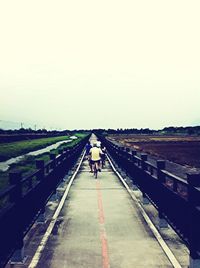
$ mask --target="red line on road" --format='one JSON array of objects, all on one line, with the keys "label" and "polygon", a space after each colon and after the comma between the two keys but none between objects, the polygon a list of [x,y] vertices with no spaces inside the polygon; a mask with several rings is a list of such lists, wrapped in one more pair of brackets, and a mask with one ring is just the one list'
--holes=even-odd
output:
[{"label": "red line on road", "polygon": [[100,187],[100,183],[98,180],[96,183],[97,194],[98,196],[98,209],[99,215],[100,233],[100,238],[102,246],[102,267],[104,268],[108,268],[110,267],[109,262],[108,245],[106,236],[105,225],[105,220],[103,206],[102,197]]}]

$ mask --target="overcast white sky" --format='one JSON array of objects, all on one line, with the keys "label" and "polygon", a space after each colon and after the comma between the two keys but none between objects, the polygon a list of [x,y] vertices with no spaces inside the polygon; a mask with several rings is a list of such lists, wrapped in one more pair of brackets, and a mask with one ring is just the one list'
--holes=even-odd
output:
[{"label": "overcast white sky", "polygon": [[76,0],[72,1],[66,0],[24,0],[0,1],[0,120],[16,122],[23,122],[25,127],[37,124],[38,127],[69,129],[80,128],[126,128],[137,127],[162,128],[166,126],[195,125],[200,125],[200,37],[199,33],[200,19],[199,13],[200,7],[200,0],[174,0],[118,0]]}]

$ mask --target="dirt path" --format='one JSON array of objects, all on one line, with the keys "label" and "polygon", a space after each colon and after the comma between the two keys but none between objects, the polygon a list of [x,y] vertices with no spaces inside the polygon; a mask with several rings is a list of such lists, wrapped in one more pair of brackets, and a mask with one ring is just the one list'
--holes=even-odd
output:
[{"label": "dirt path", "polygon": [[[164,159],[166,162],[166,170],[182,178],[186,179],[187,177],[186,173],[187,174],[189,172],[200,172],[200,168],[190,167],[185,165],[181,165],[168,160]],[[163,158],[158,157],[148,154],[148,161],[152,164],[156,166],[156,162],[157,160],[161,160]],[[120,142],[111,140],[113,143],[119,146],[125,146],[125,145]],[[139,151],[137,151],[137,155],[140,156],[142,152],[143,154],[144,152]],[[134,149],[133,146],[129,145],[131,146],[127,146],[127,147]]]}]

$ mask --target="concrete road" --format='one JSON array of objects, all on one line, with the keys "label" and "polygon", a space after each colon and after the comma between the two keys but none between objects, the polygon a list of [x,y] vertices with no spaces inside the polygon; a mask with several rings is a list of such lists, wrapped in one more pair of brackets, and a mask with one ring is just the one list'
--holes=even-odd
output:
[{"label": "concrete road", "polygon": [[79,173],[73,184],[68,197],[62,210],[56,225],[48,241],[44,251],[37,266],[39,268],[49,267],[52,268],[106,268],[110,267],[119,268],[135,268],[146,267],[150,268],[163,267],[172,267],[166,256],[144,221],[142,216],[137,207],[112,170],[108,163],[103,171],[98,174],[98,179],[94,179],[93,174],[89,173],[89,168],[86,159],[82,165]]}]

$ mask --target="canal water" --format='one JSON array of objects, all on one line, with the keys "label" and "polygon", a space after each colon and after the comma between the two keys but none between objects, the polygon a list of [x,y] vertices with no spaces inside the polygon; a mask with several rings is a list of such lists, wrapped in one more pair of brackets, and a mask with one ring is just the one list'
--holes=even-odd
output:
[{"label": "canal water", "polygon": [[69,140],[67,140],[56,142],[56,143],[41,149],[27,153],[27,154],[22,155],[12,158],[9,159],[5,161],[0,162],[0,171],[4,172],[8,170],[11,164],[17,163],[21,161],[27,156],[37,156],[47,152],[49,152],[54,149],[57,149],[61,144],[68,143],[77,138],[76,136],[71,136]]}]

